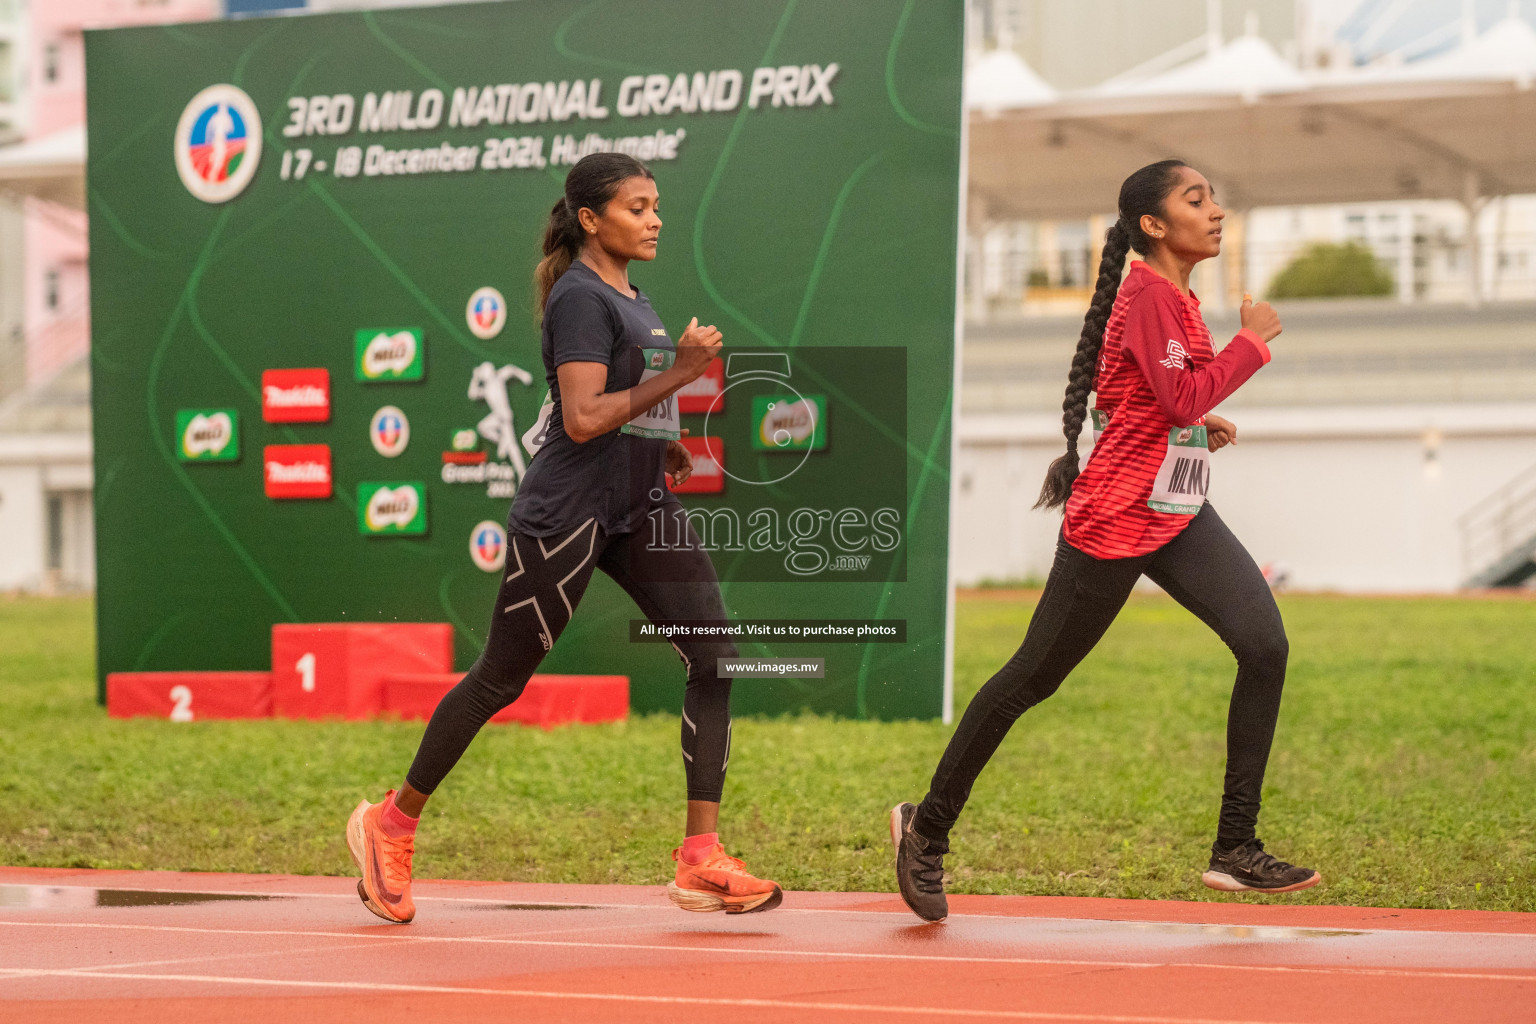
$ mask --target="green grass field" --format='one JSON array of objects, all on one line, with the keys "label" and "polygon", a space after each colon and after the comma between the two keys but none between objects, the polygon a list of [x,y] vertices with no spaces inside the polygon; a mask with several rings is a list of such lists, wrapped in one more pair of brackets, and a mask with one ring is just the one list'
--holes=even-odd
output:
[{"label": "green grass field", "polygon": [[[1372,599],[1298,595],[1281,599],[1292,644],[1292,665],[1260,830],[1272,852],[1322,870],[1326,885],[1285,899],[1297,902],[1536,911],[1536,603],[1515,599]],[[94,702],[92,612],[88,601],[12,599],[0,606],[0,864],[350,874],[341,825],[359,796],[376,797],[402,775],[421,732],[419,723],[111,722]],[[953,892],[1232,900],[1198,885],[1220,797],[1225,709],[1234,665],[1222,644],[1168,598],[1136,597],[1099,648],[1054,698],[1024,716],[981,779],[953,838]],[[683,779],[675,718],[655,714],[615,725],[541,730],[488,727],[429,807],[418,845],[417,876],[555,882],[663,883],[670,876],[668,852],[680,836]],[[726,842],[755,869],[797,889],[892,890],[885,812],[896,799],[919,799],[950,729],[938,723],[865,723],[811,717],[738,720],[723,817]],[[998,591],[963,596],[958,606],[957,703],[960,707],[1022,638],[1032,599]]]}]

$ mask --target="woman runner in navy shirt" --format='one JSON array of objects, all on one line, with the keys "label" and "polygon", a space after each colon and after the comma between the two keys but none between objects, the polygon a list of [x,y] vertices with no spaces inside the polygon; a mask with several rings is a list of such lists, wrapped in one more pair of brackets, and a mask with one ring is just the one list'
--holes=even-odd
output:
[{"label": "woman runner in navy shirt", "polygon": [[[721,332],[692,320],[675,346],[644,293],[629,283],[628,263],[655,259],[660,226],[657,185],[647,167],[633,157],[606,152],[585,157],[572,168],[548,222],[535,279],[542,318],[542,353],[551,395],[528,439],[537,450],[510,509],[506,566],[484,652],[459,684],[438,704],[403,785],[377,804],[361,801],[347,824],[348,845],[362,875],[358,891],[368,909],[388,921],[407,923],[415,915],[410,890],[414,835],[422,808],[486,721],[518,698],[536,668],[558,639],[596,568],[613,577],[651,620],[727,621],[715,569],[663,477],[668,472],[679,484],[691,474],[691,459],[682,444],[674,393],[699,377],[721,349]],[[683,910],[740,913],[772,909],[783,899],[779,885],[753,876],[718,843],[718,810],[731,749],[730,680],[717,675],[717,659],[737,656],[730,642],[676,641],[687,675],[681,730],[688,799],[684,842],[672,852],[676,867],[668,897]],[[685,539],[661,548],[648,546],[645,520],[656,515],[672,517]]]}]

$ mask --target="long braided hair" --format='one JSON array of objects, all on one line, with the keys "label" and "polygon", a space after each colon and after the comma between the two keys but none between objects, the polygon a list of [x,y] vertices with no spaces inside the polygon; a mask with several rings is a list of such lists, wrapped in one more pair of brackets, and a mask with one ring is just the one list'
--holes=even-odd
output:
[{"label": "long braided hair", "polygon": [[553,206],[542,241],[543,258],[537,266],[534,275],[536,314],[541,317],[554,284],[580,255],[586,240],[578,215],[581,208],[589,208],[600,215],[625,180],[634,177],[655,178],[644,163],[631,156],[614,152],[590,154],[577,162],[567,174],[563,195]]},{"label": "long braided hair", "polygon": [[1088,395],[1094,390],[1104,332],[1117,294],[1128,249],[1147,256],[1153,243],[1140,226],[1143,215],[1164,216],[1164,202],[1178,179],[1178,169],[1187,166],[1183,161],[1172,159],[1151,164],[1134,172],[1122,183],[1118,203],[1119,220],[1107,230],[1095,288],[1073,358],[1063,404],[1063,431],[1067,445],[1066,452],[1051,463],[1034,508],[1056,508],[1065,505],[1079,472],[1078,440],[1086,416]]}]

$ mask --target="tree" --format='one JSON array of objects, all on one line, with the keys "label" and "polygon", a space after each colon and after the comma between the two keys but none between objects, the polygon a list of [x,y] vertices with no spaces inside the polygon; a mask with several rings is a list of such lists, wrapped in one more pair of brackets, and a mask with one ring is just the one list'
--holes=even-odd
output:
[{"label": "tree", "polygon": [[1369,248],[1355,241],[1344,244],[1322,243],[1312,244],[1276,275],[1269,286],[1268,295],[1272,298],[1299,298],[1391,295],[1395,289],[1393,274],[1375,256]]}]

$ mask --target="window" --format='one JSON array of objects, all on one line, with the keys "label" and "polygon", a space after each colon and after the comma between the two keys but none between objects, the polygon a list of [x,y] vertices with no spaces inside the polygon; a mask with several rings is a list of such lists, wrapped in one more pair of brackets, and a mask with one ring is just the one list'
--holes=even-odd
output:
[{"label": "window", "polygon": [[50,268],[45,275],[45,305],[50,312],[58,312],[60,305],[60,274],[58,268]]},{"label": "window", "polygon": [[55,83],[59,80],[60,48],[57,42],[49,42],[44,49],[42,67],[44,82]]},{"label": "window", "polygon": [[64,532],[64,505],[62,495],[50,493],[47,497],[47,540],[46,569],[58,571],[63,568]]}]

